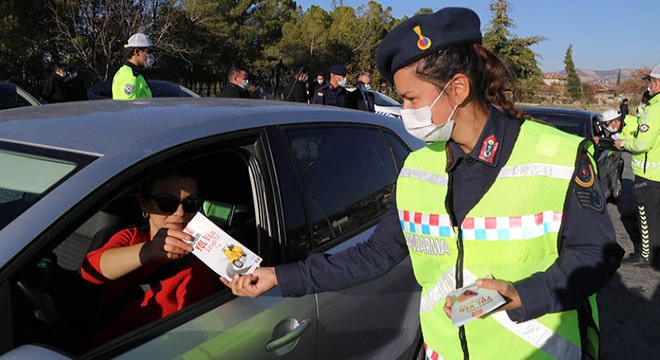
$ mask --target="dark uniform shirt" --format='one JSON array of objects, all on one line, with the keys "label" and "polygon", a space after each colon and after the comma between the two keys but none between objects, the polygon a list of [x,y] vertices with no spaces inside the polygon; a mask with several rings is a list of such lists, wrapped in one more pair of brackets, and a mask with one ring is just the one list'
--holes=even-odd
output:
[{"label": "dark uniform shirt", "polygon": [[313,103],[317,104],[333,106],[342,107],[346,107],[347,103],[347,90],[340,86],[334,87],[329,83],[318,89],[314,95]]},{"label": "dark uniform shirt", "polygon": [[[617,243],[613,227],[600,190],[600,204],[586,203],[575,194],[577,183],[571,182],[565,211],[560,256],[546,271],[537,273],[514,284],[523,305],[520,309],[507,311],[512,321],[525,321],[546,314],[575,308],[582,299],[600,289],[611,277],[619,266],[623,251]],[[385,214],[376,227],[368,241],[335,254],[313,254],[304,261],[275,267],[279,286],[284,296],[296,296],[318,292],[339,290],[371,279],[385,273],[408,255],[408,251],[401,227],[393,195]],[[460,223],[471,208],[473,208],[494,182],[499,172],[510,156],[520,130],[521,122],[507,117],[491,106],[488,120],[479,139],[471,152],[466,154],[452,141],[448,141],[448,149],[455,160],[448,165],[451,188],[453,217]],[[489,163],[479,157],[484,139],[492,135],[499,141],[499,150]],[[594,189],[601,189],[597,178]],[[502,205],[506,205],[506,199],[502,199]]]}]

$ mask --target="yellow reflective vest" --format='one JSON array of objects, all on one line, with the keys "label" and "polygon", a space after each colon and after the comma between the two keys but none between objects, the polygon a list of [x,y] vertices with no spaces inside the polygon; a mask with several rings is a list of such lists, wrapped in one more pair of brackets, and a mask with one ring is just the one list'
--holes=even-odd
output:
[{"label": "yellow reflective vest", "polygon": [[[503,310],[468,322],[462,330],[453,325],[442,309],[448,292],[472,283],[478,278],[492,274],[494,278],[514,282],[524,279],[551,266],[559,256],[558,243],[569,186],[576,174],[576,161],[583,152],[580,138],[532,121],[524,121],[512,153],[493,184],[460,224],[453,224],[445,205],[450,179],[445,170],[446,161],[445,142],[434,143],[409,155],[397,181],[397,206],[402,228],[409,250],[416,279],[421,286],[420,319],[428,357],[442,359],[463,359],[466,350],[473,359],[580,359],[583,352],[578,312],[574,310],[545,315],[522,323],[514,323]],[[585,332],[587,352],[597,354],[598,342],[594,329]],[[595,294],[587,301],[591,307],[590,322],[595,329],[598,324]]]},{"label": "yellow reflective vest", "polygon": [[[627,138],[622,145],[624,149],[632,153],[632,159],[631,166],[634,174],[649,180],[660,182],[660,96],[654,96],[650,100],[643,113],[636,119],[638,124],[635,137]],[[631,122],[635,122],[635,117],[626,116],[626,123]]]},{"label": "yellow reflective vest", "polygon": [[152,94],[146,79],[140,74],[135,72],[129,65],[124,64],[117,72],[113,78],[112,89],[113,99],[118,100],[128,100],[144,98],[151,98]]}]

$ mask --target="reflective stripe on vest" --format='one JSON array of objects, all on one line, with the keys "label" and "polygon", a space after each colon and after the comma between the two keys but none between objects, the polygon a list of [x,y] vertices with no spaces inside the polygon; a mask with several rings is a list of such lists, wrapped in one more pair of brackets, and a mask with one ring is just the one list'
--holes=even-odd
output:
[{"label": "reflective stripe on vest", "polygon": [[[410,154],[397,182],[397,203],[401,224],[411,255],[415,275],[422,288],[420,315],[425,342],[438,354],[447,359],[461,358],[463,354],[458,336],[458,330],[444,314],[443,305],[448,292],[456,288],[456,269],[459,244],[463,245],[463,260],[462,277],[464,286],[491,272],[495,278],[514,282],[546,269],[557,259],[557,234],[561,226],[564,203],[573,174],[580,139],[541,125],[527,121],[523,124],[513,152],[493,185],[466,217],[459,227],[453,225],[444,207],[448,181],[445,166],[444,143],[436,143]],[[535,320],[516,325],[504,314],[477,319],[465,325],[467,345],[472,358],[493,358],[504,346],[510,359],[579,358],[581,354],[576,311],[569,311],[557,314],[547,314]]]}]

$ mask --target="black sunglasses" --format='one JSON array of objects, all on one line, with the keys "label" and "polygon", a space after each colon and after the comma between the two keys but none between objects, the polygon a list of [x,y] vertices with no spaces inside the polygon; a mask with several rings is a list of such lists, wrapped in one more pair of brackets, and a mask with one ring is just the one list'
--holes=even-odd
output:
[{"label": "black sunglasses", "polygon": [[183,207],[184,212],[189,213],[197,212],[200,208],[203,202],[203,200],[193,196],[189,196],[181,201],[178,197],[171,195],[149,195],[150,198],[154,200],[157,205],[158,209],[165,214],[170,214],[175,213],[178,208],[180,203]]}]

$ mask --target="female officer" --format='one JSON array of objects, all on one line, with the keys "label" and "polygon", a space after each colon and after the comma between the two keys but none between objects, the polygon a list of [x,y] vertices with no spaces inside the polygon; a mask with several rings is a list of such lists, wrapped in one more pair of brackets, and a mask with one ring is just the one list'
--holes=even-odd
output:
[{"label": "female officer", "polygon": [[[410,253],[416,278],[422,288],[420,319],[428,358],[577,359],[598,356],[596,303],[593,294],[604,285],[618,268],[623,251],[617,244],[591,158],[580,139],[542,124],[526,121],[506,98],[502,63],[481,45],[480,21],[473,11],[463,8],[445,8],[434,14],[421,14],[403,22],[389,33],[382,42],[378,54],[378,69],[387,80],[393,80],[403,100],[402,117],[408,132],[432,144],[410,154],[399,176],[395,200],[367,242],[334,255],[316,254],[302,262],[258,270],[250,276],[236,277],[228,284],[236,295],[256,296],[278,284],[285,296],[340,289],[381,275]],[[474,320],[458,328],[451,323],[449,292],[474,282],[481,287],[497,290],[508,302],[492,315]],[[490,273],[495,279],[478,279]]]}]

